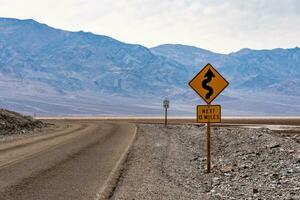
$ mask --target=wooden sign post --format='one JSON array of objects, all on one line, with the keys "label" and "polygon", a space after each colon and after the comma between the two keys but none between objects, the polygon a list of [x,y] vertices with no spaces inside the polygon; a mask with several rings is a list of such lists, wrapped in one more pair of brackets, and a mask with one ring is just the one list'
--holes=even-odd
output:
[{"label": "wooden sign post", "polygon": [[210,122],[207,122],[207,173],[210,173],[211,171],[211,131]]},{"label": "wooden sign post", "polygon": [[197,105],[197,123],[207,123],[207,173],[211,173],[211,123],[221,123],[221,105],[209,105],[229,84],[226,80],[211,64],[207,64],[189,83],[190,87],[208,104],[206,105]]}]

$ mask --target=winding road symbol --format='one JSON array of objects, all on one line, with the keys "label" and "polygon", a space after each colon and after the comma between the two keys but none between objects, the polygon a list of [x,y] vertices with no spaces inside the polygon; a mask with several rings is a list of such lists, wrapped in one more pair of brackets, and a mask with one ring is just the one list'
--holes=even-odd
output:
[{"label": "winding road symbol", "polygon": [[208,91],[205,96],[206,99],[209,100],[213,93],[214,92],[212,87],[209,86],[208,83],[211,82],[213,77],[215,77],[215,76],[211,70],[212,69],[208,69],[207,73],[203,76],[207,78],[202,81],[202,86],[205,90],[209,90]]},{"label": "winding road symbol", "polygon": [[205,67],[203,67],[197,75],[189,82],[189,86],[208,104],[209,104],[226,88],[229,84],[226,80],[212,65],[208,63]]}]

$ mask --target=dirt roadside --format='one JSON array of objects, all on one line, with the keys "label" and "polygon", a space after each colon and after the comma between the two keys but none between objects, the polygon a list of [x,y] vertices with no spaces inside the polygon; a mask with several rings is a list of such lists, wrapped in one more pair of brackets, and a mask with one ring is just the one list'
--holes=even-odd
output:
[{"label": "dirt roadside", "polygon": [[212,133],[212,147],[213,169],[211,174],[206,174],[206,146],[205,127],[190,125],[170,125],[167,129],[160,125],[150,125],[140,124],[138,128],[136,141],[132,147],[119,182],[111,199],[234,199],[300,199],[300,153],[299,134],[289,134],[281,135],[264,128],[260,129],[225,127],[214,127]]}]

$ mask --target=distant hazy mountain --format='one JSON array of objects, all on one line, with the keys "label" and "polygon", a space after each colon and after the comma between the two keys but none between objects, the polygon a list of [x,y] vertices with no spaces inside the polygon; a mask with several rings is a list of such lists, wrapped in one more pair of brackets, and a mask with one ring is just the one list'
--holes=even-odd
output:
[{"label": "distant hazy mountain", "polygon": [[48,85],[55,90],[62,93],[70,91],[86,91],[115,93],[127,95],[144,94],[146,89],[154,93],[184,84],[187,77],[187,72],[185,66],[167,58],[154,55],[146,48],[142,46],[123,43],[106,36],[95,35],[91,33],[79,32],[71,32],[54,29],[46,25],[38,23],[32,20],[21,20],[0,18],[0,72],[6,76],[40,82]]},{"label": "distant hazy mountain", "polygon": [[283,94],[296,95],[300,95],[300,48],[286,49],[260,50],[243,49],[237,52],[226,55],[222,54],[218,54],[198,48],[190,46],[167,44],[169,45],[161,45],[150,49],[153,53],[167,57],[187,66],[189,70],[193,73],[198,71],[208,62],[212,63],[218,70],[224,74],[227,79],[231,82],[231,89],[237,89],[244,90],[276,92]]},{"label": "distant hazy mountain", "polygon": [[216,60],[221,59],[225,56],[223,54],[219,54],[203,49],[192,46],[183,45],[179,44],[163,44],[165,45],[160,45],[156,47],[151,48],[151,50],[154,54],[164,56],[174,60],[184,65],[189,66],[198,66],[198,68],[204,64],[211,60]]},{"label": "distant hazy mountain", "polygon": [[[214,65],[230,82],[230,86],[218,99],[224,106],[224,113],[233,115],[244,114],[288,114],[297,115],[300,111],[297,103],[300,98],[300,48],[289,49],[257,50],[243,49],[237,52],[226,55],[216,53],[195,47],[182,45],[162,45],[149,49],[140,45],[127,44],[109,37],[85,32],[73,32],[56,29],[32,20],[22,20],[0,17],[0,106],[27,113],[48,114],[76,114],[131,115],[142,114],[157,115],[161,113],[161,102],[164,97],[170,98],[173,115],[192,115],[195,111],[194,106],[202,102],[187,85],[190,79],[208,62]],[[275,98],[268,104],[264,104],[271,96]]]}]

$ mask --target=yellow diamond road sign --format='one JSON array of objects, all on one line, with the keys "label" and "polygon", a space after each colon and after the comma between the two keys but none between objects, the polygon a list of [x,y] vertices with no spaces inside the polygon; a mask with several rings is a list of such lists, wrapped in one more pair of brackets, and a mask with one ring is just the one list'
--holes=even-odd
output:
[{"label": "yellow diamond road sign", "polygon": [[189,83],[190,86],[204,101],[209,104],[227,87],[229,83],[218,72],[211,64],[207,64]]}]

